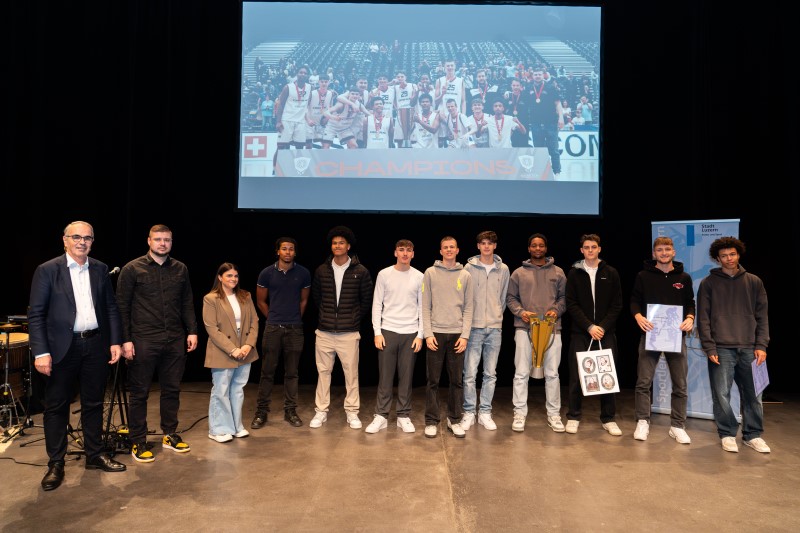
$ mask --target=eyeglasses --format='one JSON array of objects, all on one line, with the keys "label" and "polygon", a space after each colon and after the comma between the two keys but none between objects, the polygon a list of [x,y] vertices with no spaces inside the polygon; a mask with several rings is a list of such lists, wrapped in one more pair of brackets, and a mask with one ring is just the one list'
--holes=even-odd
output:
[{"label": "eyeglasses", "polygon": [[90,244],[94,241],[94,237],[92,236],[85,236],[77,235],[78,234],[74,235],[64,236],[70,238],[73,242],[78,243],[83,240],[86,243]]}]

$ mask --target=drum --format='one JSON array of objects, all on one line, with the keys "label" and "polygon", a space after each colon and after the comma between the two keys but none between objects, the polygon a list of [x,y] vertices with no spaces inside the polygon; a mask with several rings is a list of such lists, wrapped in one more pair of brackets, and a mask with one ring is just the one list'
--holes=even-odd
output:
[{"label": "drum", "polygon": [[[0,334],[0,370],[5,369],[5,359],[7,353],[8,359],[9,369],[28,369],[30,364],[29,349],[29,336],[27,333],[13,332],[8,334],[4,333]],[[8,350],[5,346],[8,338]]]},{"label": "drum", "polygon": [[[0,334],[0,387],[5,379],[6,357],[8,358],[8,384],[15,400],[20,400],[26,392],[23,382],[23,373],[28,374],[30,370],[29,337],[27,333],[12,332]],[[3,387],[2,395],[7,395],[8,391]],[[6,397],[0,400],[5,401]],[[8,341],[8,347],[5,345]]]}]

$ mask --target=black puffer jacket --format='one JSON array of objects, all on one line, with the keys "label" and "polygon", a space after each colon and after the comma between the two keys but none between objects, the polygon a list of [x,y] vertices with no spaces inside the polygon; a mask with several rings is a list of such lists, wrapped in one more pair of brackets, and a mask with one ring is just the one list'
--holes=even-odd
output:
[{"label": "black puffer jacket", "polygon": [[338,305],[336,303],[336,289],[333,269],[331,265],[333,257],[329,256],[328,260],[317,268],[312,283],[312,296],[318,307],[318,329],[322,331],[335,332],[359,331],[364,317],[371,313],[373,294],[373,282],[369,271],[361,264],[356,256],[351,256],[351,263],[344,274]]}]

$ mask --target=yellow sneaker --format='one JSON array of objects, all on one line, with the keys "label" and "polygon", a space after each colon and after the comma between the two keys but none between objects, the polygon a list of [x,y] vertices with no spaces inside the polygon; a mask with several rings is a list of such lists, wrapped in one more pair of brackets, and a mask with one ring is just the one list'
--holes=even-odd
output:
[{"label": "yellow sneaker", "polygon": [[176,452],[180,453],[184,453],[189,452],[191,448],[187,443],[183,442],[181,437],[177,434],[173,433],[164,436],[162,440],[162,446],[165,448],[171,449]]}]

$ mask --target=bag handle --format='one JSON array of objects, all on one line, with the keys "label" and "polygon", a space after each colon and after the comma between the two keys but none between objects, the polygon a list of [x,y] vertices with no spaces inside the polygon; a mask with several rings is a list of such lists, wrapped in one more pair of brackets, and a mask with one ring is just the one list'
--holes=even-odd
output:
[{"label": "bag handle", "polygon": [[[590,351],[591,349],[592,344],[594,341],[593,337],[592,339],[591,337],[590,343],[586,350],[586,351]],[[600,350],[602,350],[602,346],[601,341],[598,340],[598,345]]]}]

